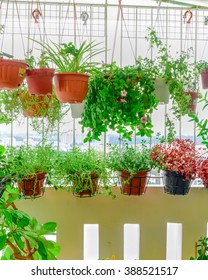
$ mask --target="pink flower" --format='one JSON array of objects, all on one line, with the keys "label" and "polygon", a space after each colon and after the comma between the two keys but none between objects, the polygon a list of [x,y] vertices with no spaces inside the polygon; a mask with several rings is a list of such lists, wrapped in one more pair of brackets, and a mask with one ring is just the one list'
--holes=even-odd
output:
[{"label": "pink flower", "polygon": [[117,102],[120,103],[125,103],[127,101],[123,98],[119,98],[121,97],[117,98]]},{"label": "pink flower", "polygon": [[142,123],[146,123],[147,121],[147,117],[143,117],[140,119]]},{"label": "pink flower", "polygon": [[127,93],[126,90],[122,90],[121,92],[121,96],[124,97],[126,97]]}]

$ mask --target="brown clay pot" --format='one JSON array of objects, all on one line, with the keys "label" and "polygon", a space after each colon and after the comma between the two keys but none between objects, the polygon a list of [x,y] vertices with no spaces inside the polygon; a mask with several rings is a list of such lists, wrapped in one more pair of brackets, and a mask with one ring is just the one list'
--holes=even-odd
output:
[{"label": "brown clay pot", "polygon": [[69,73],[56,73],[54,76],[55,90],[57,98],[60,102],[65,103],[82,103],[87,94],[88,87],[88,83],[89,75],[80,73],[71,73],[67,72]]},{"label": "brown clay pot", "polygon": [[202,87],[204,89],[208,89],[208,68],[206,69],[201,71],[201,75]]},{"label": "brown clay pot", "polygon": [[[82,185],[86,187],[86,185],[89,185],[89,189],[84,190],[80,192],[74,192],[72,193],[76,196],[82,197],[80,198],[85,197],[91,197],[95,195],[97,191],[98,187],[98,176],[94,173],[92,173],[91,176],[91,185],[89,181],[85,180],[83,181]],[[74,182],[74,186],[76,183],[77,182]],[[91,187],[92,185],[92,189]]]},{"label": "brown clay pot", "polygon": [[150,171],[151,170],[146,170],[148,171],[138,171],[131,179],[130,173],[123,171],[120,172],[121,188],[121,193],[127,195],[141,195],[145,194],[147,186],[147,182]]},{"label": "brown clay pot", "polygon": [[31,70],[27,69],[26,72],[26,78],[28,86],[28,90],[30,95],[51,95],[52,93],[52,85],[55,69],[52,69],[43,68],[39,69],[35,69]]},{"label": "brown clay pot", "polygon": [[44,184],[47,174],[42,172],[43,173],[39,173],[32,175],[25,177],[24,176],[21,182],[18,182],[18,186],[19,190],[26,198],[29,197],[35,198],[38,197],[42,196],[44,192],[43,193],[44,188]]},{"label": "brown clay pot", "polygon": [[190,108],[190,113],[195,114],[196,112],[197,103],[198,99],[199,93],[195,92],[186,92],[187,95],[188,93],[191,97],[191,105],[188,106],[189,110]]},{"label": "brown clay pot", "polygon": [[7,90],[17,89],[22,83],[26,75],[26,69],[28,66],[28,64],[27,63],[16,60],[15,60],[0,58],[0,89]]},{"label": "brown clay pot", "polygon": [[24,117],[46,117],[48,110],[49,104],[51,97],[50,95],[44,96],[32,96],[27,93],[23,93],[19,95],[21,101],[24,109],[23,108],[23,113]]}]

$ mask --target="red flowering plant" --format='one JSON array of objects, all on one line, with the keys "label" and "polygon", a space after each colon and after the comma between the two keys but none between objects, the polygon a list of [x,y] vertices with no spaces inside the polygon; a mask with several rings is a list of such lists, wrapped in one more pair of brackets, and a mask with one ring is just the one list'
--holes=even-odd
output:
[{"label": "red flowering plant", "polygon": [[208,187],[208,158],[203,159],[199,160],[198,164],[197,165],[197,174],[198,176],[202,181],[205,187]]},{"label": "red flowering plant", "polygon": [[165,144],[159,144],[155,145],[152,149],[151,158],[152,158],[154,167],[158,169],[159,171],[162,170],[174,171],[174,172],[182,174],[187,180],[191,179],[195,179],[197,175],[197,162],[199,159],[199,154],[196,149],[194,143],[189,139],[181,139],[175,138],[171,143]]}]

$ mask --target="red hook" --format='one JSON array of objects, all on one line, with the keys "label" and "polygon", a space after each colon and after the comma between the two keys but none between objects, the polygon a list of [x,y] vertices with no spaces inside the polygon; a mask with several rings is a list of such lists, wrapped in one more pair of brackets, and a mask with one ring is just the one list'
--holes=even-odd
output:
[{"label": "red hook", "polygon": [[34,19],[36,24],[37,22],[38,24],[39,17],[42,16],[42,12],[41,14],[40,10],[36,9],[32,12],[32,16]]},{"label": "red hook", "polygon": [[191,20],[193,16],[193,14],[191,10],[187,10],[183,16],[184,20],[184,22],[187,16],[187,14],[190,14],[189,18],[186,23],[189,24],[190,24]]}]

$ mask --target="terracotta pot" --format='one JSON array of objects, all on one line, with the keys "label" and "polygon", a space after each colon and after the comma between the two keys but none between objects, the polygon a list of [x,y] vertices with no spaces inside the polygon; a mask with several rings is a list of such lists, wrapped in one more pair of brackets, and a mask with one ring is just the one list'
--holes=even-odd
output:
[{"label": "terracotta pot", "polygon": [[155,89],[153,93],[159,101],[160,104],[168,104],[169,102],[169,98],[170,94],[168,86],[166,83],[165,79],[161,78],[159,78],[155,80],[154,85]]},{"label": "terracotta pot", "polygon": [[201,71],[201,75],[202,87],[204,89],[208,89],[208,68],[206,69]]},{"label": "terracotta pot", "polygon": [[26,198],[29,197],[35,198],[38,197],[42,196],[44,193],[44,184],[47,174],[45,173],[37,173],[37,174],[26,176],[28,177],[23,177],[22,181],[20,182],[18,182],[18,186],[19,190]]},{"label": "terracotta pot", "polygon": [[168,194],[175,195],[184,195],[188,194],[190,189],[191,183],[191,179],[189,180],[187,180],[183,174],[172,171],[167,170],[163,172],[164,188],[164,192]]},{"label": "terracotta pot", "polygon": [[28,64],[27,63],[16,60],[15,60],[0,58],[0,89],[7,90],[17,89],[22,83],[26,75],[26,69],[28,66]]},{"label": "terracotta pot", "polygon": [[35,69],[31,70],[27,69],[26,72],[26,78],[28,86],[28,90],[30,95],[51,95],[52,93],[52,83],[55,70],[56,69],[51,69],[43,68],[41,69]]},{"label": "terracotta pot", "polygon": [[190,108],[190,113],[195,114],[196,112],[197,103],[198,99],[199,93],[195,92],[186,92],[187,95],[188,93],[191,97],[191,105],[188,106],[189,110]]},{"label": "terracotta pot", "polygon": [[[87,188],[88,187],[90,188],[85,190],[84,190],[80,192],[75,192],[74,190],[73,194],[76,196],[79,196],[80,198],[85,197],[90,197],[94,196],[97,192],[98,186],[98,176],[94,173],[92,173],[91,176],[91,182],[86,180],[83,181],[82,185]],[[77,183],[75,182],[72,184],[74,185]]]},{"label": "terracotta pot", "polygon": [[19,95],[20,98],[24,109],[23,108],[23,113],[24,117],[46,117],[51,97],[50,95],[44,96],[33,96],[24,93]]},{"label": "terracotta pot", "polygon": [[148,171],[138,171],[137,174],[134,175],[132,179],[130,176],[130,173],[123,171],[120,172],[121,188],[121,193],[127,195],[141,195],[145,194],[147,186],[148,177],[150,172],[150,170],[146,170]]},{"label": "terracotta pot", "polygon": [[87,94],[88,87],[88,83],[89,75],[80,73],[57,73],[54,75],[55,89],[56,95],[58,100],[63,103],[82,103]]}]

